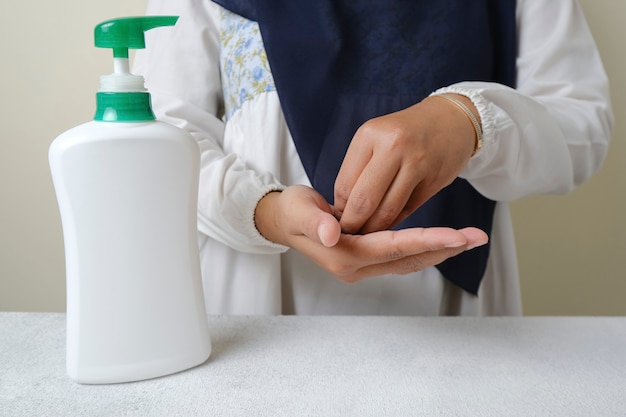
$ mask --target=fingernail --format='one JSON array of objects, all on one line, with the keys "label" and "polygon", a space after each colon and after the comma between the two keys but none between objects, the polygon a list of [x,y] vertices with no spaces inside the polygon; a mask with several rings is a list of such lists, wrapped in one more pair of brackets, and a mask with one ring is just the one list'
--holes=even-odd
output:
[{"label": "fingernail", "polygon": [[475,248],[481,246],[485,245],[488,241],[477,241],[479,242],[475,242],[469,245],[468,246],[466,250],[470,250]]},{"label": "fingernail", "polygon": [[326,246],[328,246],[326,241],[325,243],[325,239],[324,228],[325,227],[324,223],[322,223],[318,225],[317,232],[318,237],[323,245]]},{"label": "fingernail", "polygon": [[462,246],[466,243],[462,242],[451,242],[453,243],[449,243],[444,246],[446,248],[457,248]]},{"label": "fingernail", "polygon": [[322,223],[318,226],[317,233],[318,233],[318,237],[323,245],[327,247],[329,247],[333,246],[336,242],[333,242],[329,241],[328,232],[324,229],[328,229],[328,225],[324,223]]}]

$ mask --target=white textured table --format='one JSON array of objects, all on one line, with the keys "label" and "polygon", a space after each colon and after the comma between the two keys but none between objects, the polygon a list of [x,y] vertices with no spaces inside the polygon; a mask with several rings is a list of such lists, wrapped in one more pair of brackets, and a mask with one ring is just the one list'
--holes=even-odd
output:
[{"label": "white textured table", "polygon": [[75,383],[65,375],[65,316],[61,314],[33,313],[0,313],[0,416],[190,416],[350,416],[583,416],[587,417],[626,416],[626,318],[492,318],[486,319],[444,318],[325,317],[211,317],[213,354],[207,363],[188,371],[166,377],[135,383],[86,387]]}]

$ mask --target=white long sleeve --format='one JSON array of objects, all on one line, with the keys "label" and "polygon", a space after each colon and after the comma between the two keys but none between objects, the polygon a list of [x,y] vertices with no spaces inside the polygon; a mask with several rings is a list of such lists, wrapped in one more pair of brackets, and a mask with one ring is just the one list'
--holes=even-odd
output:
[{"label": "white long sleeve", "polygon": [[513,89],[493,83],[463,82],[442,90],[459,92],[472,98],[481,114],[485,136],[483,149],[472,158],[462,175],[482,194],[496,201],[507,201],[535,194],[566,193],[592,176],[601,165],[606,155],[613,125],[613,116],[611,112],[608,81],[592,36],[576,0],[518,0],[518,14],[519,47],[517,63],[518,75],[517,89]]},{"label": "white long sleeve", "polygon": [[153,96],[153,107],[158,119],[171,123],[188,131],[196,138],[201,150],[201,164],[198,215],[198,225],[199,231],[238,251],[260,253],[279,253],[288,249],[284,246],[273,244],[262,237],[254,226],[254,211],[259,200],[268,192],[283,188],[270,172],[257,172],[249,168],[237,154],[224,152],[224,124],[220,116],[223,111],[223,104],[219,62],[220,40],[219,36],[220,8],[212,2],[198,2],[191,0],[158,0],[149,2],[147,15],[176,15],[181,17],[175,28],[154,29],[146,33],[147,51],[138,51],[134,63],[134,70],[146,78],[146,86]]}]

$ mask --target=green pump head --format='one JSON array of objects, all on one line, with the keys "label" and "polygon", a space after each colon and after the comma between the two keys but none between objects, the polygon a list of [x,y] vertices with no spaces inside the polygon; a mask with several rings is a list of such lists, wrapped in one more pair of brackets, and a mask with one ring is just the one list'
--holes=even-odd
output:
[{"label": "green pump head", "polygon": [[128,49],[141,49],[145,48],[145,38],[144,33],[149,30],[157,27],[172,26],[177,22],[178,16],[144,16],[142,17],[129,17],[110,20],[99,24],[95,27],[94,34],[95,46],[102,48],[113,48],[114,58],[128,58]]},{"label": "green pump head", "polygon": [[129,68],[129,49],[145,49],[145,32],[153,28],[176,25],[178,16],[142,16],[140,17],[127,17],[109,20],[97,25],[94,30],[94,42],[96,47],[113,49],[114,73],[100,77],[101,90],[97,94],[97,110],[94,119],[98,121],[119,122],[125,122],[146,121],[155,119],[151,106],[149,93],[145,90],[143,77],[131,74]]}]

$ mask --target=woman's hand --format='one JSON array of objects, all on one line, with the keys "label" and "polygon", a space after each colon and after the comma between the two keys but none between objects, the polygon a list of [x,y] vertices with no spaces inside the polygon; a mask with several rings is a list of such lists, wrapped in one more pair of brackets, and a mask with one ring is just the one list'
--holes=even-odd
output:
[{"label": "woman's hand", "polygon": [[[404,110],[369,120],[361,126],[355,135],[348,150],[335,183],[334,207],[340,218],[341,229],[347,233],[364,233],[389,229],[403,220],[431,197],[454,180],[466,165],[473,153],[476,141],[475,130],[467,116],[451,102],[437,97],[430,97]],[[459,95],[453,95],[456,99],[464,103],[478,119],[478,113],[469,98]]]},{"label": "woman's hand", "polygon": [[255,214],[255,222],[260,233],[270,240],[293,248],[303,253],[324,269],[345,282],[355,282],[367,277],[389,274],[405,274],[421,270],[439,264],[448,258],[487,242],[487,235],[479,229],[471,228],[456,230],[449,228],[419,228],[396,231],[384,231],[360,235],[342,234],[339,222],[333,215],[333,209],[319,193],[309,187],[303,186],[291,186],[281,192],[273,192],[266,195],[258,204]]}]

